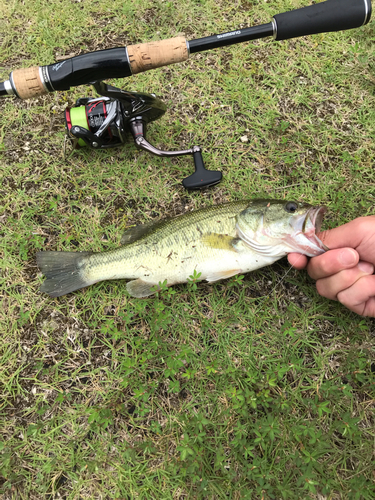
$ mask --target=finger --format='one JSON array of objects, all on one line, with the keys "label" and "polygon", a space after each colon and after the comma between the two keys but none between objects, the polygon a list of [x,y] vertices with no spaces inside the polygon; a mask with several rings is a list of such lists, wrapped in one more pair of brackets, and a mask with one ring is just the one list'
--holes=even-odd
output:
[{"label": "finger", "polygon": [[321,255],[310,259],[307,268],[309,275],[316,280],[337,274],[339,272],[346,269],[351,268],[357,265],[359,260],[359,254],[352,248],[347,248],[341,249],[342,248],[328,251]]},{"label": "finger", "polygon": [[368,316],[375,317],[375,275],[366,275],[357,280],[352,286],[340,292],[337,297],[340,303],[341,303],[349,309],[363,316]]},{"label": "finger", "polygon": [[361,217],[341,226],[325,231],[317,233],[317,235],[326,246],[331,249],[346,247],[350,247],[355,248],[360,244],[367,232],[366,228],[375,223],[375,216],[369,216],[365,217]]},{"label": "finger", "polygon": [[288,254],[288,260],[291,266],[295,268],[300,270],[305,268],[307,266],[308,260],[306,256],[301,254],[295,253],[292,253]]},{"label": "finger", "polygon": [[333,300],[337,300],[338,294],[342,291],[350,287],[363,276],[370,275],[372,274],[374,269],[373,265],[366,262],[361,262],[353,268],[344,270],[334,275],[318,280],[316,284],[318,293],[324,297]]}]

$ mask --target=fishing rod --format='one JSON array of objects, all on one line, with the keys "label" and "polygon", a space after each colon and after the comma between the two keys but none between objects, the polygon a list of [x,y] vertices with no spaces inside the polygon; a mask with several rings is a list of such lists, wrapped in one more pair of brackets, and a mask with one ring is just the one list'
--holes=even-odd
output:
[{"label": "fishing rod", "polygon": [[205,169],[200,146],[194,146],[188,150],[172,151],[163,151],[150,144],[146,139],[147,124],[161,117],[166,111],[166,105],[153,94],[130,92],[105,84],[104,79],[126,77],[160,67],[184,61],[193,53],[271,36],[276,40],[284,40],[301,36],[357,28],[368,23],[371,16],[371,0],[328,0],[321,3],[275,15],[270,23],[188,41],[182,37],[97,51],[80,55],[46,66],[17,69],[10,74],[9,80],[0,83],[0,96],[14,96],[21,99],[33,98],[54,91],[64,91],[81,84],[92,84],[101,98],[79,98],[73,107],[65,109],[65,122],[68,136],[74,148],[88,146],[95,149],[114,147],[125,143],[129,135],[133,137],[136,147],[158,156],[165,157],[192,155],[196,171],[181,182],[186,189],[200,189],[219,183],[223,177],[220,171],[213,171]]},{"label": "fishing rod", "polygon": [[16,69],[12,71],[8,80],[0,83],[0,96],[13,95],[23,100],[55,91],[64,91],[72,87],[100,80],[126,77],[160,67],[188,60],[189,54],[272,36],[277,41],[313,34],[358,28],[368,23],[371,16],[371,0],[328,0],[321,3],[275,15],[270,23],[264,24],[188,41],[182,36],[169,39],[109,49],[87,53],[45,66]]}]

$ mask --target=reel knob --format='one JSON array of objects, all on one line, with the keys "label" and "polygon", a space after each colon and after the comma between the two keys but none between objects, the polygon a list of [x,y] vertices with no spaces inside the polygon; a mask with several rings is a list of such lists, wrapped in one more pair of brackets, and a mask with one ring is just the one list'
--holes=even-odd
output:
[{"label": "reel knob", "polygon": [[218,183],[222,180],[222,173],[218,171],[211,171],[206,169],[204,165],[201,149],[197,146],[193,147],[195,150],[193,154],[195,167],[195,172],[181,182],[186,189],[201,189],[212,186]]}]

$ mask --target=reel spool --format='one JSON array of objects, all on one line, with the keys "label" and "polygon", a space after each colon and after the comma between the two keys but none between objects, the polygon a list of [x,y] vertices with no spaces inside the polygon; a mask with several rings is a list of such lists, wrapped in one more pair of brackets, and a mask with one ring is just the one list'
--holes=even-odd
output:
[{"label": "reel spool", "polygon": [[193,155],[195,166],[195,172],[181,182],[186,189],[201,189],[219,183],[222,178],[221,172],[208,170],[205,168],[200,147],[195,145],[191,149],[178,151],[164,151],[156,148],[145,139],[147,124],[160,118],[166,111],[166,105],[153,94],[124,91],[115,87],[97,81],[93,85],[95,89],[102,97],[94,98],[81,98],[77,100],[74,107],[65,109],[65,119],[67,132],[74,148],[89,146],[95,149],[101,149],[120,146],[128,140],[129,135],[133,137],[136,147],[162,157],[170,157],[186,155]]}]

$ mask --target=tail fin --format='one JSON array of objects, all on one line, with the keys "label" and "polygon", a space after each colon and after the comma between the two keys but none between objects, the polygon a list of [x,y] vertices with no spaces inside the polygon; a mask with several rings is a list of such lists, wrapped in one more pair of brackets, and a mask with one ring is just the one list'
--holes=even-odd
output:
[{"label": "tail fin", "polygon": [[47,278],[41,286],[40,291],[46,293],[52,297],[58,297],[84,287],[93,283],[88,281],[81,275],[84,268],[82,258],[92,254],[92,252],[69,252],[49,251],[47,252],[36,252],[37,264],[43,273]]}]

